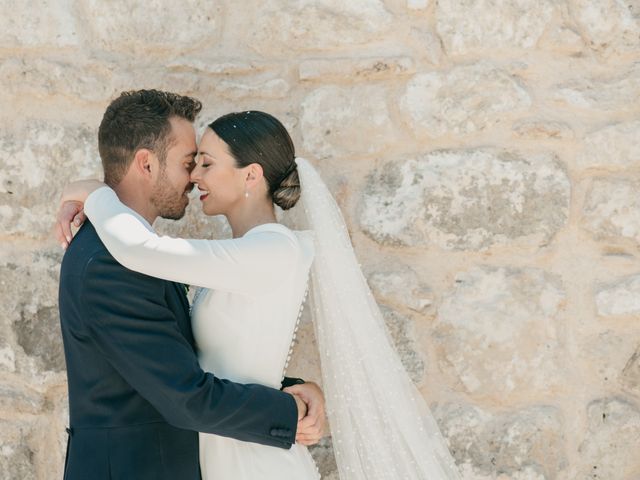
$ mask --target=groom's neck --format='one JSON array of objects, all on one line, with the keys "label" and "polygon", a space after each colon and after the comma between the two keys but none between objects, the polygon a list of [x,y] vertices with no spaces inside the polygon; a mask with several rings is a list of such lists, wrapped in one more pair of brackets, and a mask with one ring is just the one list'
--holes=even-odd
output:
[{"label": "groom's neck", "polygon": [[124,181],[113,188],[119,199],[123,203],[143,217],[151,225],[153,224],[158,215],[150,200],[146,195],[142,188],[136,188],[136,186],[128,185]]}]

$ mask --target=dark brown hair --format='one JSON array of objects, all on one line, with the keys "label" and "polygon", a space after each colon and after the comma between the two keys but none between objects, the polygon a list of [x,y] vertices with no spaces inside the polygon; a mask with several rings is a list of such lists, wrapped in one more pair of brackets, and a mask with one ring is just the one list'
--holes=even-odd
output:
[{"label": "dark brown hair", "polygon": [[282,123],[272,116],[266,113],[258,111],[247,111],[227,114],[215,120],[209,126],[227,145],[239,168],[255,163],[261,164],[268,187],[273,202],[285,210],[294,206],[300,197],[300,185],[295,158],[295,148],[290,136]]},{"label": "dark brown hair", "polygon": [[202,107],[201,103],[193,98],[156,90],[123,91],[107,108],[100,125],[98,134],[99,151],[103,166],[105,183],[111,186],[117,185],[125,175],[137,150],[145,148],[154,152],[163,163],[166,158],[166,153],[172,141],[170,118],[175,116],[193,122]]}]

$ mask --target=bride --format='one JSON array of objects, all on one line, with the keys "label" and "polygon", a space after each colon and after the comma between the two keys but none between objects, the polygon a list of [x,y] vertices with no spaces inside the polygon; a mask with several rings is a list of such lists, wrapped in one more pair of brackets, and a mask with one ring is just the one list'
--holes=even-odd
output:
[{"label": "bride", "polygon": [[[223,115],[209,125],[199,144],[196,164],[191,173],[191,181],[198,185],[203,212],[207,215],[225,215],[234,234],[231,240],[189,240],[158,236],[140,216],[120,202],[114,191],[99,181],[75,181],[64,190],[62,201],[84,202],[84,211],[112,256],[127,268],[147,275],[198,286],[192,308],[192,324],[201,366],[220,377],[243,383],[259,383],[278,388],[285,372],[307,291],[309,277],[313,319],[320,352],[323,381],[336,459],[341,479],[459,479],[459,474],[436,423],[401,364],[384,327],[382,316],[359,268],[342,215],[326,187],[309,161],[295,157],[294,144],[280,121],[263,112],[251,111]],[[312,479],[320,477],[303,440],[288,451],[201,432],[200,437],[200,460],[203,479]],[[309,230],[295,232],[276,222],[274,204],[287,211],[300,201]]]}]

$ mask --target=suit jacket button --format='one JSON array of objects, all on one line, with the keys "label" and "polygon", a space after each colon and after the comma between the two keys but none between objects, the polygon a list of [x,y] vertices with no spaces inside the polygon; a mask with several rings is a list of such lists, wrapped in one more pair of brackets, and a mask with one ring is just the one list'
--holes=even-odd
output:
[{"label": "suit jacket button", "polygon": [[275,437],[287,437],[289,433],[289,430],[287,429],[276,428],[272,428],[270,432],[271,435]]}]

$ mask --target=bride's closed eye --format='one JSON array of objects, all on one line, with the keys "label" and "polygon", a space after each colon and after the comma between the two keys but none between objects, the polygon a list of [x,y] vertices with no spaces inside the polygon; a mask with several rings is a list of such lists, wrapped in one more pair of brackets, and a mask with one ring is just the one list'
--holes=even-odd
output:
[{"label": "bride's closed eye", "polygon": [[196,164],[203,168],[205,168],[209,166],[213,163],[214,163],[212,158],[207,155],[203,154],[199,154],[198,157],[200,158],[196,159]]}]

